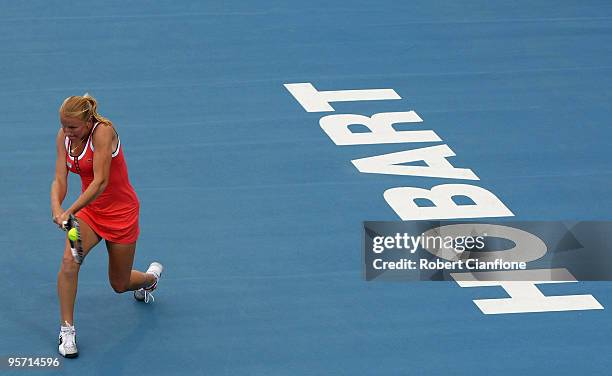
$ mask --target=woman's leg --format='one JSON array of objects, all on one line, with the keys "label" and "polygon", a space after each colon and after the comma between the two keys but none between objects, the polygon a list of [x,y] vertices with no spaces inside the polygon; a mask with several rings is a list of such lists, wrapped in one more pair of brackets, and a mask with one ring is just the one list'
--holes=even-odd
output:
[{"label": "woman's leg", "polygon": [[[81,265],[75,262],[70,249],[70,244],[67,238],[60,270],[58,274],[57,290],[58,294],[60,309],[60,324],[64,326],[66,321],[73,326],[74,306],[76,297],[78,280],[78,275]],[[84,253],[85,256],[101,239],[91,228],[86,222],[81,220],[79,223],[81,240]]]},{"label": "woman's leg", "polygon": [[156,278],[153,274],[140,272],[132,269],[135,252],[136,243],[126,244],[114,243],[106,240],[106,244],[109,256],[109,280],[114,292],[121,293],[151,286],[156,282]]}]

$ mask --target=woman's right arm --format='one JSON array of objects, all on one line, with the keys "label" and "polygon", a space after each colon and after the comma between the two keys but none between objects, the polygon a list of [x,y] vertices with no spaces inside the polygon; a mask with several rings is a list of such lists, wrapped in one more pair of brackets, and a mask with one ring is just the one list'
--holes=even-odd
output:
[{"label": "woman's right arm", "polygon": [[66,164],[66,154],[64,142],[65,138],[63,130],[62,131],[61,127],[56,138],[56,147],[57,153],[54,179],[51,186],[51,209],[54,222],[61,226],[61,224],[57,222],[59,216],[64,212],[61,205],[66,195],[67,189],[67,178],[68,170]]}]

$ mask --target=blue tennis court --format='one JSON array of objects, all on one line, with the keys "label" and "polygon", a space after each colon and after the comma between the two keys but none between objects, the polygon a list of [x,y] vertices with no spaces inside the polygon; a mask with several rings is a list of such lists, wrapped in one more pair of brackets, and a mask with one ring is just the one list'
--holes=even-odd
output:
[{"label": "blue tennis court", "polygon": [[[88,92],[99,100],[99,112],[115,123],[141,205],[140,228],[135,267],[142,270],[157,259],[166,267],[152,305],[139,304],[130,293],[115,294],[107,281],[108,257],[103,243],[91,251],[80,273],[75,319],[80,356],[62,361],[61,373],[95,374],[318,375],[576,375],[610,374],[612,285],[607,281],[538,285],[544,295],[590,294],[604,309],[485,315],[472,300],[508,298],[502,287],[464,288],[453,282],[386,283],[365,281],[362,272],[362,222],[401,220],[382,194],[396,186],[428,189],[441,184],[474,184],[496,195],[519,220],[612,220],[612,173],[609,140],[612,136],[612,4],[608,1],[431,2],[353,1],[334,3],[315,0],[308,2],[244,1],[222,2],[3,2],[0,18],[1,181],[0,227],[3,255],[0,357],[57,357],[58,309],[56,282],[65,236],[50,220],[49,191],[54,172],[58,109],[65,97]],[[423,121],[419,129],[435,131],[440,142],[336,145],[318,124],[322,117],[334,114],[363,114],[415,111]],[[352,160],[444,143],[457,155],[448,159],[454,166],[473,170],[479,181],[360,173]],[[284,85],[308,82],[319,91],[393,89],[401,99],[333,102],[333,112],[308,112]],[[80,194],[80,178],[71,174],[67,204]],[[5,368],[2,374],[51,374],[59,371]]]}]

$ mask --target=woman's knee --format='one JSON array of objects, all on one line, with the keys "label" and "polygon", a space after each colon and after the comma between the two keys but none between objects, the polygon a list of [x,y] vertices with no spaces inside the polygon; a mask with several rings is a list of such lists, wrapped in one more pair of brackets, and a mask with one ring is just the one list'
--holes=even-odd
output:
[{"label": "woman's knee", "polygon": [[64,256],[62,260],[60,271],[60,274],[67,276],[77,276],[80,268],[79,264],[75,262],[73,257],[68,257]]},{"label": "woman's knee", "polygon": [[129,291],[129,279],[128,281],[118,280],[110,280],[110,282],[111,286],[116,293],[123,293]]}]

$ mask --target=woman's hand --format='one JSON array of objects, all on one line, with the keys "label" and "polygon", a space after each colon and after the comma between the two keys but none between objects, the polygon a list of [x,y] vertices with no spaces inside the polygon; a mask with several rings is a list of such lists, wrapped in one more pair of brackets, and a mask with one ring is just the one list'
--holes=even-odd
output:
[{"label": "woman's hand", "polygon": [[64,225],[68,220],[70,214],[69,213],[64,211],[60,208],[59,209],[53,212],[52,214],[53,222],[57,224],[60,229],[64,229]]}]

